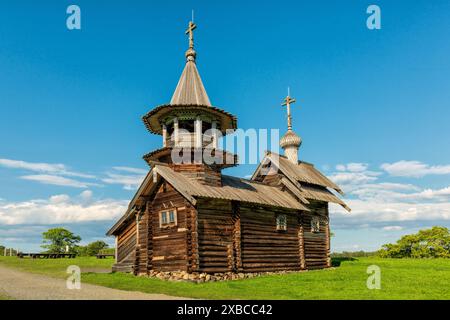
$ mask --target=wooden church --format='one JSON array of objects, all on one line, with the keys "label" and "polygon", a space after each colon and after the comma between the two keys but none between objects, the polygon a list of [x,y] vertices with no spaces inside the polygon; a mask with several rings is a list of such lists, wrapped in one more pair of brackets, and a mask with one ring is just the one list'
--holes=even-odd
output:
[{"label": "wooden church", "polygon": [[[150,166],[149,172],[130,203],[126,212],[106,234],[116,238],[116,262],[112,270],[146,275],[151,271],[177,271],[214,273],[231,272],[259,272],[313,269],[330,267],[330,235],[328,202],[337,203],[350,210],[333,192],[342,193],[341,189],[317,170],[312,164],[298,160],[298,151],[302,139],[292,131],[290,105],[296,101],[288,96],[284,101],[288,111],[288,130],[279,143],[286,154],[267,153],[250,180],[222,174],[222,170],[236,165],[237,157],[218,148],[218,133],[225,135],[237,128],[237,120],[235,116],[212,105],[207,94],[196,66],[196,53],[194,49],[193,32],[197,26],[191,21],[186,32],[189,36],[189,47],[185,54],[186,64],[170,103],[158,106],[143,116],[143,121],[149,132],[162,135],[163,147],[145,155],[144,159]],[[215,161],[205,161],[202,155],[208,153]],[[189,159],[193,161],[179,161],[180,156],[183,160]]]}]

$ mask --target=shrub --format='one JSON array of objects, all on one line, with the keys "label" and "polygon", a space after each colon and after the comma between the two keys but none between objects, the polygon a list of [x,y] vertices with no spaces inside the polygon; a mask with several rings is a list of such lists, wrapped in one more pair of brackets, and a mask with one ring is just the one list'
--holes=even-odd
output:
[{"label": "shrub", "polygon": [[450,232],[448,228],[436,226],[434,228],[421,230],[415,234],[403,236],[396,244],[384,244],[378,254],[381,258],[450,258]]}]

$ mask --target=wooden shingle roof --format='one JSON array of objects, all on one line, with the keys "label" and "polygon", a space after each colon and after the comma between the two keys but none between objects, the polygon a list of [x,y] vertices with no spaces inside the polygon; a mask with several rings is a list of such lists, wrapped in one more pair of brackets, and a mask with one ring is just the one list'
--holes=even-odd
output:
[{"label": "wooden shingle roof", "polygon": [[206,186],[179,173],[166,166],[155,166],[154,170],[159,174],[176,189],[184,195],[187,195],[193,198],[199,197],[206,198],[211,198],[244,202],[291,209],[308,211],[308,209],[288,193],[284,192],[277,188],[253,181],[240,178],[222,175],[222,187]]},{"label": "wooden shingle roof", "polygon": [[150,111],[142,117],[142,119],[147,129],[152,133],[162,135],[162,127],[161,123],[166,117],[173,116],[177,116],[189,114],[208,114],[219,120],[219,128],[222,133],[225,134],[227,130],[235,130],[237,127],[237,118],[232,114],[214,106],[198,105],[174,105],[171,104],[167,105],[160,105]]},{"label": "wooden shingle roof", "polygon": [[155,189],[155,187],[162,178],[171,185],[190,202],[195,206],[197,202],[196,198],[207,198],[228,200],[274,207],[279,207],[287,209],[309,211],[309,209],[300,202],[287,191],[283,191],[279,188],[246,179],[222,175],[222,187],[206,186],[178,172],[176,172],[166,165],[161,164],[159,165],[155,164],[151,171],[147,175],[134,197],[130,203],[126,212],[122,218],[108,231],[107,235],[113,235],[121,226],[126,221],[131,217],[135,208],[141,201],[140,199],[146,199]]},{"label": "wooden shingle roof", "polygon": [[339,193],[343,195],[343,192],[339,186],[338,186],[315,168],[312,164],[305,162],[300,161],[297,165],[289,160],[285,157],[281,155],[272,152],[267,154],[253,175],[252,180],[258,176],[263,165],[271,161],[277,168],[291,180],[329,188],[336,190]]},{"label": "wooden shingle roof", "polygon": [[188,60],[183,71],[176,88],[171,100],[170,105],[197,105],[212,106],[208,96],[202,81],[194,60]]},{"label": "wooden shingle roof", "polygon": [[[350,212],[351,210],[341,199],[327,189],[328,188],[336,191],[343,195],[342,189],[321,173],[311,164],[304,162],[299,162],[297,165],[281,155],[274,153],[267,153],[265,157],[252,176],[252,180],[256,180],[261,178],[264,175],[262,170],[266,165],[271,164],[273,165],[272,169],[281,173],[285,178],[281,179],[281,183],[287,187],[291,192],[295,194],[297,198],[306,204],[304,199],[315,200],[335,203],[340,205]],[[274,174],[275,172],[270,173]]]}]

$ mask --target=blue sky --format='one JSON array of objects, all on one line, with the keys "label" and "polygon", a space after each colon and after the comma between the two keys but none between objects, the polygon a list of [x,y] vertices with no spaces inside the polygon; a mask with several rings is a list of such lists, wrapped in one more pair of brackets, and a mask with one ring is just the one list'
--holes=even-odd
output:
[{"label": "blue sky", "polygon": [[[161,146],[161,138],[147,133],[140,117],[155,106],[169,102],[182,70],[187,42],[184,32],[194,8],[197,27],[196,36],[197,64],[212,103],[236,115],[241,128],[285,128],[285,113],[280,105],[288,85],[297,101],[293,108],[294,129],[304,139],[299,158],[312,163],[347,190],[347,201],[354,210],[350,215],[333,208],[334,250],[374,249],[407,233],[436,224],[450,226],[450,107],[450,41],[449,1],[443,1],[232,1],[72,1],[26,1],[0,2],[0,243],[26,250],[39,250],[41,232],[51,225],[64,225],[79,233],[86,242],[104,238],[104,232],[123,211],[147,167],[141,155]],[[66,27],[66,9],[72,3],[81,7],[82,30],[69,31]],[[382,30],[368,30],[366,9],[372,3],[381,7]],[[255,166],[243,165],[226,172],[243,177],[251,174]]]}]

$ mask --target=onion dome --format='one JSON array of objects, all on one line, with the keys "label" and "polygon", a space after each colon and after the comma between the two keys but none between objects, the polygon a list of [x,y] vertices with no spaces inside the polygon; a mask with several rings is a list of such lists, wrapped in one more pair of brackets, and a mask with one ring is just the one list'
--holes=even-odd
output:
[{"label": "onion dome", "polygon": [[285,149],[289,147],[295,147],[298,149],[301,145],[302,141],[301,137],[291,130],[288,130],[284,136],[280,139],[280,146],[284,149]]}]

